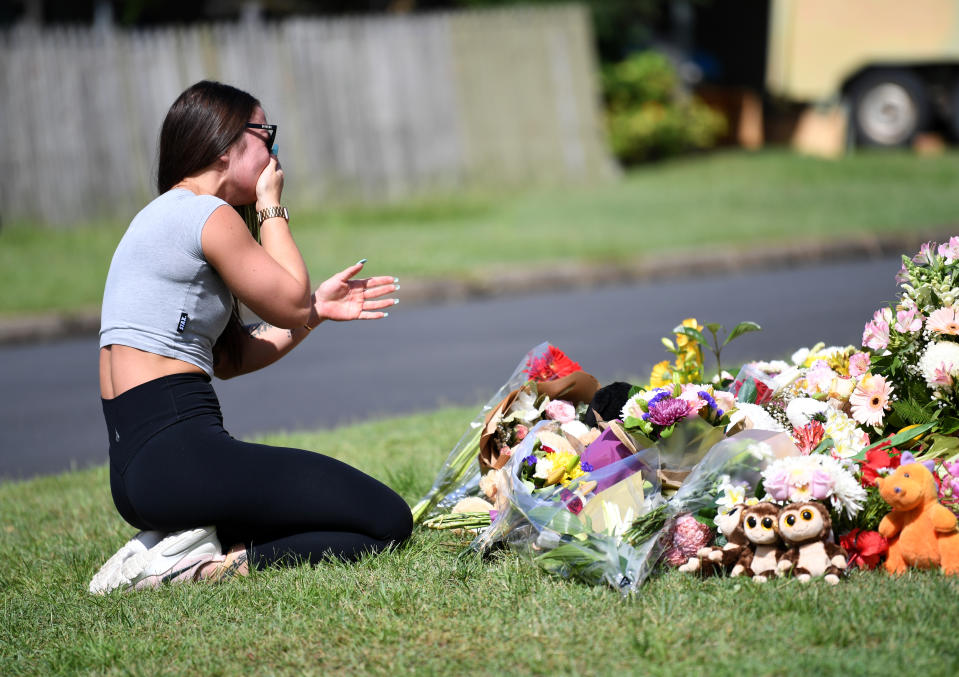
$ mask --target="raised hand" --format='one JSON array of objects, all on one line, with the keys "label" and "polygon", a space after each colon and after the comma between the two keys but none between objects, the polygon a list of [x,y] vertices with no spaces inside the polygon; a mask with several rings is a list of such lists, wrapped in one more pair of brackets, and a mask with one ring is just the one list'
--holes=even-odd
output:
[{"label": "raised hand", "polygon": [[313,312],[311,316],[310,327],[324,320],[345,321],[360,319],[381,319],[389,314],[382,310],[399,302],[397,298],[382,298],[399,290],[396,278],[389,276],[380,276],[368,278],[352,279],[363,267],[365,259],[334,275],[319,286],[313,294]]},{"label": "raised hand", "polygon": [[255,189],[256,193],[256,206],[257,210],[281,204],[281,198],[284,182],[284,175],[277,156],[271,155],[267,164],[258,177]]}]

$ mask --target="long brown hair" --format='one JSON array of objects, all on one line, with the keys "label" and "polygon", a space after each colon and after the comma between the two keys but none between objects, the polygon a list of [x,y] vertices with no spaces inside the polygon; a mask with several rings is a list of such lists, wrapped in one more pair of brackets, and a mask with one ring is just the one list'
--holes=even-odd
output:
[{"label": "long brown hair", "polygon": [[[260,106],[259,101],[248,93],[232,86],[212,81],[200,81],[187,89],[178,97],[169,110],[162,124],[158,146],[157,187],[160,194],[167,192],[183,179],[195,174],[215,163],[242,136],[255,109]],[[236,369],[242,361],[242,323],[240,319],[238,301],[234,295],[231,318],[213,347],[215,362],[223,355]],[[256,238],[257,234],[254,210],[251,205],[234,205]]]}]

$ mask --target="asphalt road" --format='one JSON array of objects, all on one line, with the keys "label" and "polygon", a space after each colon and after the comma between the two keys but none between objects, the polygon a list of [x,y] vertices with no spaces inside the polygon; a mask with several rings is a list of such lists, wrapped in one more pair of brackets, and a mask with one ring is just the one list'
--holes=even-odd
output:
[{"label": "asphalt road", "polygon": [[[859,345],[863,326],[876,308],[896,297],[897,256],[774,270],[763,270],[726,275],[675,277],[661,281],[532,295],[524,294],[459,304],[396,306],[387,320],[323,325],[284,360],[258,373],[216,384],[228,430],[238,438],[275,430],[317,429],[373,418],[484,402],[508,377],[528,349],[546,340],[562,349],[603,383],[647,375],[652,364],[668,357],[659,340],[686,316],[730,326],[744,319],[759,322],[764,331],[745,335],[729,346],[723,362],[783,358],[797,348],[818,342]],[[85,336],[69,340],[0,348],[0,383],[4,388],[0,413],[0,479],[23,478],[105,463],[108,444],[99,401],[96,367],[96,336]]]}]

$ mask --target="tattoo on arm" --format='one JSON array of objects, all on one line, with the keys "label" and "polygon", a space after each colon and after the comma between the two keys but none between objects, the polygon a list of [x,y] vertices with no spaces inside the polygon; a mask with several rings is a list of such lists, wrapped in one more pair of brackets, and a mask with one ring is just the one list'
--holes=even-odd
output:
[{"label": "tattoo on arm", "polygon": [[[261,335],[274,328],[273,325],[262,321],[254,324],[246,325],[246,329],[251,337],[256,337]],[[291,340],[293,337],[293,330],[287,330],[287,335]]]},{"label": "tattoo on arm", "polygon": [[265,333],[273,326],[265,322],[259,322],[255,324],[247,325],[247,329],[250,336],[253,337],[258,336]]}]

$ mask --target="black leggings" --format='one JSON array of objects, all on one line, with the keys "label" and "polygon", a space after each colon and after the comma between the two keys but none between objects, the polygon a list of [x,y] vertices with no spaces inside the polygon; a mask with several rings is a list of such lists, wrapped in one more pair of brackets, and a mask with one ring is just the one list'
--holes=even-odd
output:
[{"label": "black leggings", "polygon": [[178,374],[150,381],[102,403],[110,442],[110,477],[113,500],[122,518],[138,529],[170,532],[214,524],[224,549],[244,543],[253,566],[261,568],[274,564],[316,563],[329,556],[350,560],[404,541],[412,531],[411,511],[405,501],[387,486],[344,463],[314,452],[248,443],[234,439],[224,429],[218,400],[206,375]]}]

